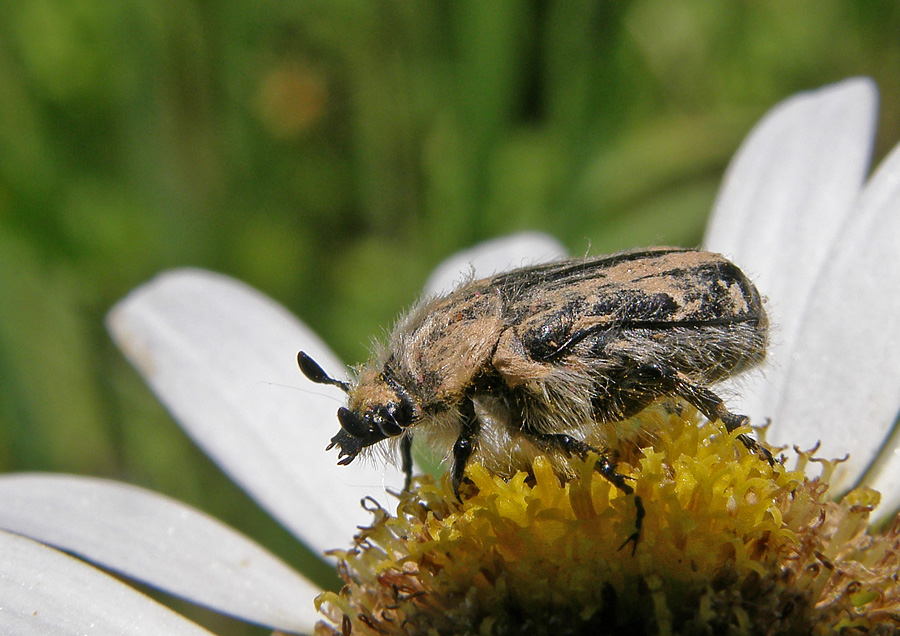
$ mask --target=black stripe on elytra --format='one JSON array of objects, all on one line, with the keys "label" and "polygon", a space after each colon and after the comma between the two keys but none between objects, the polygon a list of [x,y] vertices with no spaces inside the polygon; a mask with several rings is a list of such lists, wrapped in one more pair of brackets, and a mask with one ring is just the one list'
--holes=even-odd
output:
[{"label": "black stripe on elytra", "polygon": [[563,287],[571,283],[591,278],[601,271],[622,263],[657,257],[675,253],[693,252],[685,247],[641,250],[579,261],[567,260],[527,267],[500,274],[491,279],[491,285],[501,296],[504,307],[514,303],[534,286],[545,285],[549,288]]},{"label": "black stripe on elytra", "polygon": [[666,321],[640,321],[618,320],[614,323],[600,323],[580,330],[572,335],[552,351],[543,352],[529,348],[529,355],[535,362],[548,362],[558,358],[565,354],[582,341],[594,334],[611,329],[618,332],[634,329],[644,329],[653,330],[679,328],[693,329],[707,327],[716,327],[747,323],[758,323],[759,315],[750,316],[702,320]]}]

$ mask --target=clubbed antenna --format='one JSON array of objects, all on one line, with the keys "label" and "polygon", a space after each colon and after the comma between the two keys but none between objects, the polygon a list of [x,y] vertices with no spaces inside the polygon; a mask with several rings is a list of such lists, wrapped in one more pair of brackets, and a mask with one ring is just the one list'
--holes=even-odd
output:
[{"label": "clubbed antenna", "polygon": [[332,378],[322,369],[320,365],[304,352],[300,351],[297,357],[298,362],[301,372],[310,380],[316,383],[336,386],[342,389],[345,393],[349,393],[350,387],[349,383]]}]

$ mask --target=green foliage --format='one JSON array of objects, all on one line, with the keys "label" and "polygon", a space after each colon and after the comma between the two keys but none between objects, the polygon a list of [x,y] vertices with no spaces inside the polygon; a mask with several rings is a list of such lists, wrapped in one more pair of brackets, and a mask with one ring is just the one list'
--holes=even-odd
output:
[{"label": "green foliage", "polygon": [[883,91],[882,154],[900,135],[900,10],[895,2],[740,2],[543,0],[456,1],[340,0],[221,2],[134,0],[8,0],[0,5],[0,469],[70,471],[123,477],[191,501],[255,535],[297,563],[287,538],[251,514],[209,463],[203,461],[114,349],[101,327],[104,312],[129,290],[165,268],[196,264],[246,280],[291,308],[351,363],[365,358],[367,343],[413,301],[432,266],[451,253],[486,238],[529,228],[553,233],[579,255],[654,243],[697,244],[725,164],[757,117],[784,96],[856,74],[873,75]]}]

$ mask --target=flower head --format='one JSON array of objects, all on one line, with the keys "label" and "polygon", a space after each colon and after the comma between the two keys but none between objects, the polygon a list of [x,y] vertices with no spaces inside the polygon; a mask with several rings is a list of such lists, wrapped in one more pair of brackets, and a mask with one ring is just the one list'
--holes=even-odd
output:
[{"label": "flower head", "polygon": [[865,487],[850,493],[838,504],[827,499],[827,479],[809,479],[801,468],[812,456],[801,452],[801,467],[788,471],[780,462],[772,466],[738,442],[739,430],[727,435],[700,419],[695,411],[655,406],[640,416],[649,446],[623,445],[619,469],[631,478],[647,509],[636,551],[621,546],[633,530],[634,508],[629,498],[593,469],[593,461],[583,461],[578,477],[562,482],[548,462],[538,456],[531,471],[505,481],[476,465],[467,471],[472,483],[459,502],[446,483],[422,477],[413,491],[403,495],[395,514],[373,505],[374,523],[360,531],[351,550],[336,551],[346,585],[340,593],[324,593],[318,600],[329,620],[316,633],[337,636],[349,623],[353,634],[482,634],[551,634],[642,633],[720,634],[868,632],[900,626],[900,589],[894,579],[900,560],[900,523],[885,534],[867,534],[867,521],[879,495]]}]

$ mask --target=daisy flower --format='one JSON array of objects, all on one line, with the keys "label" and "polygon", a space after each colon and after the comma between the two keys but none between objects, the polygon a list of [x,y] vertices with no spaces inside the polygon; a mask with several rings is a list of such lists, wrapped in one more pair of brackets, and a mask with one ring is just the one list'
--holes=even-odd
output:
[{"label": "daisy flower", "polygon": [[[800,447],[792,466],[766,464],[689,410],[652,407],[639,416],[639,427],[654,432],[651,444],[622,450],[620,471],[630,476],[648,508],[638,551],[616,549],[633,528],[634,507],[585,463],[579,477],[562,485],[539,457],[531,472],[505,481],[472,466],[463,503],[451,496],[447,483],[424,477],[396,504],[403,477],[395,468],[357,462],[341,468],[324,448],[337,429],[335,411],[344,398],[339,389],[303,385],[293,357],[302,349],[332,373],[343,366],[316,336],[277,304],[235,280],[195,269],[166,273],[131,293],[109,314],[109,328],[121,348],[193,439],[243,488],[302,542],[335,562],[346,584],[341,593],[324,592],[250,540],[198,511],[143,489],[104,480],[53,475],[8,475],[0,483],[0,629],[17,633],[198,634],[204,631],[63,550],[119,574],[237,617],[289,633],[382,633],[402,624],[406,633],[496,633],[513,625],[530,633],[573,633],[611,629],[751,633],[761,625],[774,629],[892,629],[900,612],[893,574],[898,566],[898,527],[883,535],[867,534],[870,511],[886,520],[900,505],[900,449],[893,433],[900,397],[900,295],[891,292],[900,270],[900,150],[895,150],[867,180],[877,93],[869,79],[853,79],[786,100],[754,129],[730,166],[711,220],[704,247],[726,254],[747,272],[766,296],[774,331],[766,367],[737,381],[729,407],[771,424],[765,432],[770,445]],[[542,235],[519,235],[480,246],[445,263],[427,284],[429,294],[447,290],[471,267],[479,275],[563,255],[558,243]],[[812,465],[822,466],[818,480],[803,474]]]}]

